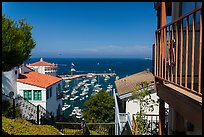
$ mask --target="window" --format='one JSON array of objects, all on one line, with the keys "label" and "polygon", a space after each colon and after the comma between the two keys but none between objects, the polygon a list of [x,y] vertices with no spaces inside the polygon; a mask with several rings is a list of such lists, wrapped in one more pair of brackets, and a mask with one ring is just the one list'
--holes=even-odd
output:
[{"label": "window", "polygon": [[24,98],[28,100],[32,100],[32,91],[30,90],[24,90]]},{"label": "window", "polygon": [[60,94],[61,90],[61,86],[62,85],[58,84],[58,91]]},{"label": "window", "polygon": [[56,87],[56,97],[58,94],[58,87]]},{"label": "window", "polygon": [[50,87],[50,97],[52,97],[52,87]]},{"label": "window", "polygon": [[41,90],[34,90],[33,92],[34,100],[42,100]]},{"label": "window", "polygon": [[49,97],[49,87],[46,91],[46,99],[50,98]]}]

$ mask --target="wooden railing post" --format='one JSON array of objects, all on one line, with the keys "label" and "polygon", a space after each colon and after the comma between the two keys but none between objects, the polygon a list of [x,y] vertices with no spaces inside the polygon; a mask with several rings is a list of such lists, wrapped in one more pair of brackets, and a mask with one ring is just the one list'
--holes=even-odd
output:
[{"label": "wooden railing post", "polygon": [[165,127],[165,112],[164,101],[161,99],[159,99],[159,135],[164,135]]}]

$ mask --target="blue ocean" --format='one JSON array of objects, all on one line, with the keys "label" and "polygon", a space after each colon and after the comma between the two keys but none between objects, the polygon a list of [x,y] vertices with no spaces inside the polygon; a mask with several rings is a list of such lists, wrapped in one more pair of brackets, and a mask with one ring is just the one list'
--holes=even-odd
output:
[{"label": "blue ocean", "polygon": [[[60,75],[70,75],[71,73],[71,67],[73,67],[76,71],[72,73],[76,74],[95,73],[116,73],[116,75],[115,76],[111,76],[109,80],[104,80],[104,76],[98,76],[94,78],[98,81],[94,84],[97,84],[101,85],[101,88],[107,90],[108,85],[112,85],[113,86],[112,90],[115,86],[114,82],[117,75],[119,78],[123,78],[130,75],[146,70],[146,68],[149,68],[151,72],[152,70],[152,60],[142,59],[123,59],[125,58],[119,59],[120,58],[114,59],[109,59],[89,58],[43,58],[44,61],[57,64],[58,65],[58,69],[57,74]],[[68,82],[64,82],[64,89],[62,90],[69,90],[68,95],[69,93],[70,97],[74,96],[78,96],[80,97],[75,100],[63,100],[63,104],[64,103],[71,105],[71,107],[70,107],[64,111],[64,116],[72,119],[76,117],[70,116],[70,115],[74,107],[78,107],[83,110],[83,105],[86,100],[93,94],[94,85],[91,85],[89,88],[88,95],[84,96],[82,100],[80,95],[82,92],[82,88],[78,89],[78,93],[74,95],[70,94],[75,86],[86,79],[90,84],[91,81],[92,80],[84,77],[81,77]],[[24,64],[27,64],[39,61],[41,59],[39,58],[29,58],[31,59],[25,61]],[[112,96],[112,91],[108,93]],[[69,87],[66,86],[68,83]]]}]

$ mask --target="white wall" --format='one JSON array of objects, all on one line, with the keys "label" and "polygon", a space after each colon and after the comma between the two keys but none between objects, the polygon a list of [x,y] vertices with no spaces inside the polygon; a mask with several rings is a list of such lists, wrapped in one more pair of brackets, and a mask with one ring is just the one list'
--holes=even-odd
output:
[{"label": "white wall", "polygon": [[8,95],[10,91],[13,91],[14,93],[14,95],[16,95],[17,87],[16,80],[18,76],[18,70],[16,75],[15,72],[17,69],[16,67],[10,71],[4,72],[2,72],[2,93],[6,94]]},{"label": "white wall", "polygon": [[42,100],[40,101],[33,100],[33,91],[32,94],[32,100],[29,100],[30,102],[37,106],[37,105],[41,105],[42,107],[46,109],[46,89],[44,88],[39,87],[27,84],[21,83],[22,82],[17,82],[17,94],[22,95],[20,96],[24,97],[23,92],[23,90],[41,90],[42,96]]},{"label": "white wall", "polygon": [[[126,101],[126,114],[128,111],[131,115],[132,117],[132,114],[135,114],[140,111],[140,109],[139,102],[138,102],[135,100],[129,100],[131,101]],[[154,106],[154,111],[150,112],[152,111],[147,111],[146,114],[159,114],[159,106]],[[157,93],[152,93],[151,96],[151,98],[155,100],[155,103],[159,98],[157,95]],[[168,104],[166,102],[165,104],[165,108],[168,108]]]},{"label": "white wall", "polygon": [[57,113],[58,105],[60,104],[62,108],[62,99],[58,99],[57,101],[56,94],[56,88],[60,82],[61,88],[62,90],[62,81],[61,81],[53,85],[52,86],[52,97],[47,99],[47,106],[46,104],[47,111],[54,113],[55,116]]},{"label": "white wall", "polygon": [[[56,88],[58,85],[58,83],[60,83],[62,87],[62,81],[59,82],[51,86],[52,88],[52,97],[47,99],[46,98],[46,88],[43,88],[27,84],[21,83],[22,82],[17,82],[17,94],[22,95],[20,96],[24,97],[23,94],[23,90],[41,90],[42,95],[42,99],[41,101],[37,101],[32,99],[32,100],[28,100],[32,103],[37,106],[37,105],[41,105],[44,108],[49,112],[51,112],[56,116],[59,103],[60,104],[62,108],[62,100],[60,99],[57,100],[56,97]],[[33,91],[32,93],[32,97],[33,99]]]}]

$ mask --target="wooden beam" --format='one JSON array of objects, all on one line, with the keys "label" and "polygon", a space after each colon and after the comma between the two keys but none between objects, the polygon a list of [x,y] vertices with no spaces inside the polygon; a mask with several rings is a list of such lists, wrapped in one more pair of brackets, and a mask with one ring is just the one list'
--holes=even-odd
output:
[{"label": "wooden beam", "polygon": [[195,52],[194,54],[195,46],[195,14],[193,14],[193,21],[192,25],[193,29],[192,27],[193,31],[192,38],[192,54],[191,63],[192,61],[191,68],[191,90],[194,90],[194,56]]},{"label": "wooden beam", "polygon": [[182,69],[183,59],[182,61],[183,55],[183,27],[182,23],[183,25],[183,20],[181,20],[181,31],[180,38],[181,42],[180,47],[180,85],[182,85],[182,77],[183,79],[182,74]]},{"label": "wooden beam", "polygon": [[[171,40],[171,54],[172,58],[171,56],[171,62],[173,62],[174,60],[173,49],[174,42],[173,44],[174,36],[174,28],[172,24],[172,29],[171,38],[172,42]],[[171,80],[173,83],[173,66],[171,64]],[[172,60],[173,60],[173,61],[172,61]]]},{"label": "wooden beam", "polygon": [[177,85],[177,80],[178,66],[178,45],[179,47],[178,42],[178,25],[176,22],[176,58],[175,63],[176,61],[175,72],[175,82]]},{"label": "wooden beam", "polygon": [[164,102],[160,97],[159,102],[159,135],[164,135],[165,133],[165,109]]},{"label": "wooden beam", "polygon": [[199,41],[200,39],[199,46],[199,72],[198,76],[199,74],[198,79],[198,92],[201,93],[201,76],[202,66],[201,68],[202,62],[202,14],[200,14],[200,36]]},{"label": "wooden beam", "polygon": [[170,67],[171,63],[170,56],[170,43],[171,37],[170,32],[171,34],[170,29],[170,25],[168,28],[168,65],[167,76],[168,78],[166,79],[170,80]]},{"label": "wooden beam", "polygon": [[185,67],[185,87],[187,88],[188,79],[187,74],[188,76],[188,25],[189,19],[187,16],[186,23],[186,54]]},{"label": "wooden beam", "polygon": [[[175,86],[175,87],[179,89],[176,90],[171,88],[173,87],[168,86],[173,84],[166,84],[164,85],[157,83],[157,94],[160,98],[166,102],[173,108],[181,115],[191,122],[192,123],[198,128],[201,130],[202,130],[202,103],[201,104],[200,101],[195,100],[182,93],[182,92],[186,92],[180,88]],[[200,99],[201,101],[202,102],[202,97],[200,97]]]}]

